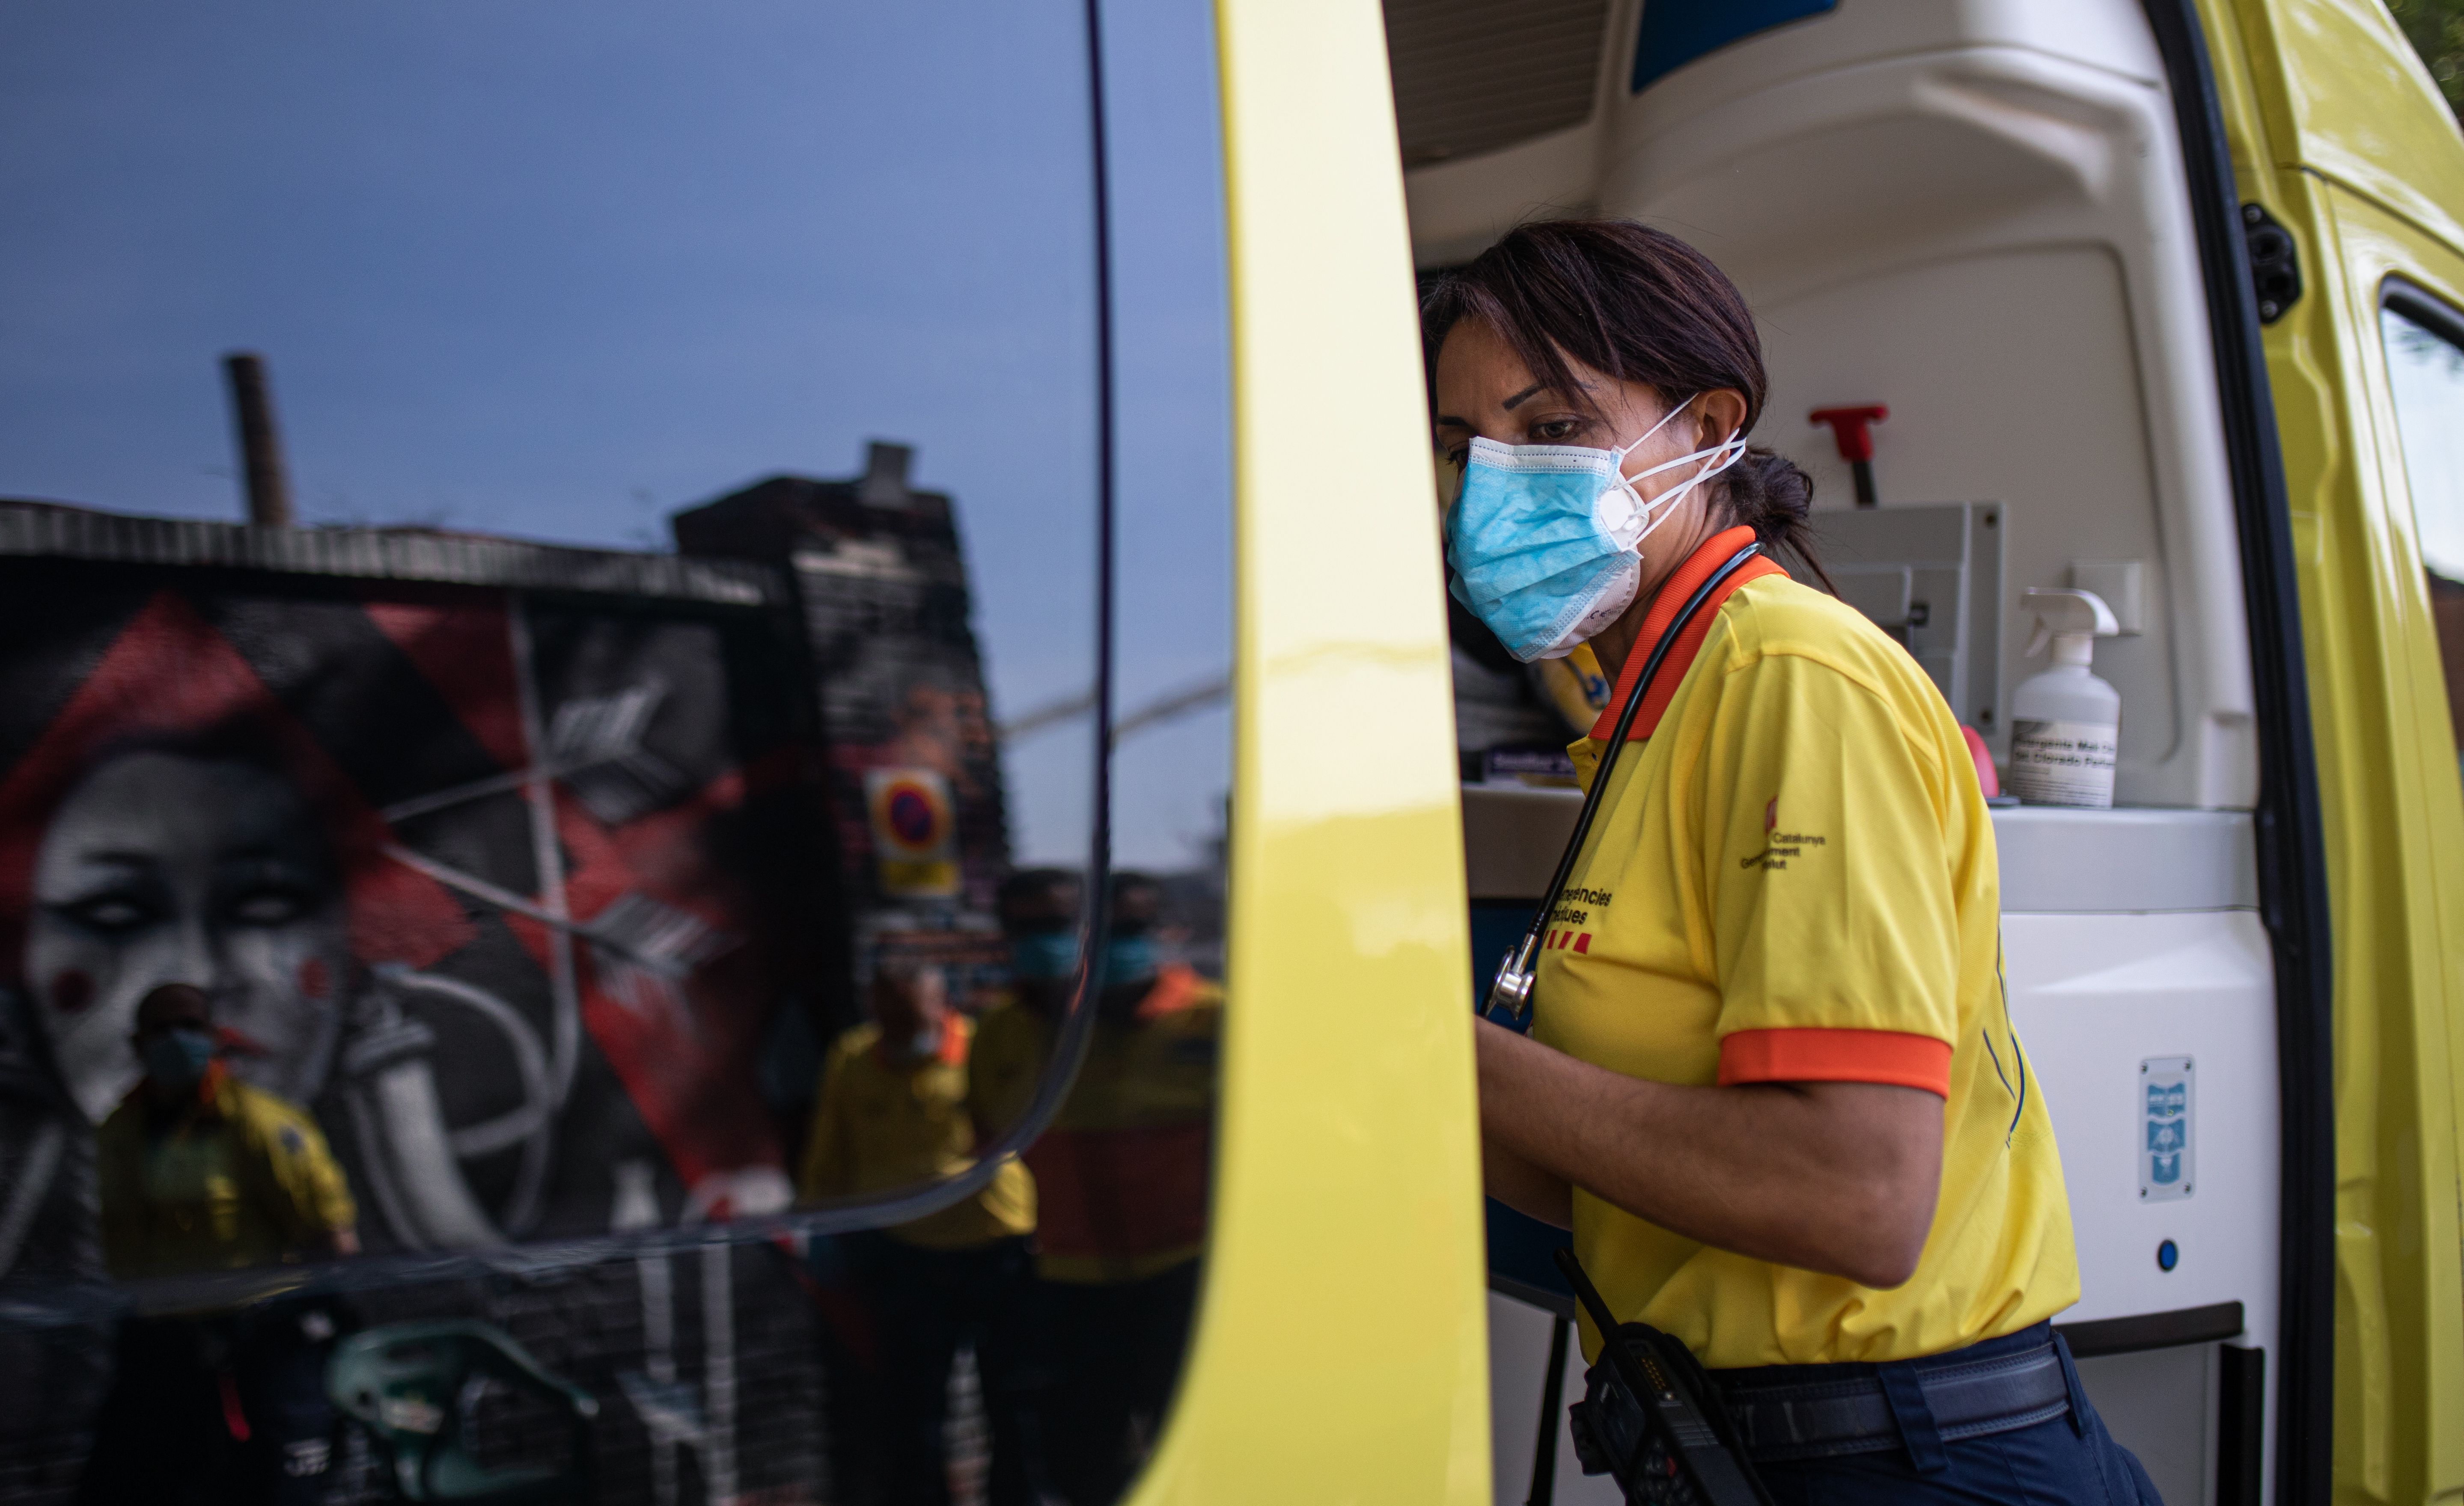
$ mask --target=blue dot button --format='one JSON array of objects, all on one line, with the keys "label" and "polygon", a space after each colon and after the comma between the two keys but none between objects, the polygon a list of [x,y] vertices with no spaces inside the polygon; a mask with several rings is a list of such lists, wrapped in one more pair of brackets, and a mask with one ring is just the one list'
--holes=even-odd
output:
[{"label": "blue dot button", "polygon": [[2160,1243],[2156,1253],[2156,1261],[2161,1271],[2168,1273],[2175,1269],[2179,1258],[2179,1252],[2176,1242],[2171,1239],[2166,1239]]}]

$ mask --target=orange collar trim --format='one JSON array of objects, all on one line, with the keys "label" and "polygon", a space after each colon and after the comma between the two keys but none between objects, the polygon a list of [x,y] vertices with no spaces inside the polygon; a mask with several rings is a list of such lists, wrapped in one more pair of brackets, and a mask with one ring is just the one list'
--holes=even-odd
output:
[{"label": "orange collar trim", "polygon": [[[929,1059],[942,1066],[957,1066],[967,1061],[970,1039],[965,1020],[954,1011],[944,1016],[937,1044]],[[877,1037],[870,1055],[884,1070],[912,1070],[923,1064],[921,1059],[895,1060],[891,1052],[891,1042],[885,1037]]]},{"label": "orange collar trim", "polygon": [[[1623,665],[1608,704],[1588,733],[1591,740],[1605,744],[1614,731],[1618,712],[1629,698],[1653,647],[1695,590],[1756,535],[1751,528],[1741,525],[1722,531],[1701,545],[1661,585]],[[1728,576],[1679,636],[1628,732],[1628,741],[1640,741],[1652,734],[1699,651],[1722,604],[1749,580],[1787,572],[1767,555],[1759,555]]]},{"label": "orange collar trim", "polygon": [[1140,1001],[1135,1011],[1135,1017],[1140,1020],[1149,1020],[1185,1009],[1197,1002],[1202,991],[1202,981],[1194,970],[1183,964],[1171,964],[1160,970],[1155,985]]}]

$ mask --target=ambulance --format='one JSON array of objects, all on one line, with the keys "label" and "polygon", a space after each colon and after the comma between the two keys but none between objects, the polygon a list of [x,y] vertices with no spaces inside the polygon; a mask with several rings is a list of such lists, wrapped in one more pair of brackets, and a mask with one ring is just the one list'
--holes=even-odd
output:
[{"label": "ambulance", "polygon": [[[882,1438],[906,1424],[956,1499],[996,1499],[1018,1446],[1008,1384],[1001,1301],[1034,1304],[1044,1373],[1099,1374],[1160,1332],[1168,1364],[1105,1425],[1135,1502],[1610,1502],[1564,1426],[1583,1381],[1548,1231],[1483,1203],[1469,1008],[1542,896],[1579,798],[1532,747],[1571,737],[1547,690],[1450,638],[1416,288],[1535,216],[1625,216],[1682,235],[1729,273],[1759,319],[1773,388],[1757,434],[1814,475],[1824,564],[2007,770],[2036,588],[2093,592],[2112,615],[2093,666],[2122,698],[2111,809],[1995,802],[2007,993],[2068,1180],[2082,1299],[2058,1320],[2100,1410],[2175,1506],[2464,1498],[2464,137],[2380,0],[1233,0],[921,8],[438,5],[415,13],[255,0],[236,13],[115,0],[0,20],[0,1349],[34,1399],[0,1425],[0,1492],[67,1500],[97,1441],[131,1425],[112,1333],[305,1310],[336,1446],[291,1456],[341,1500],[428,1493],[432,1477],[645,1502],[865,1500],[886,1490]],[[236,1030],[227,1067],[319,1123],[360,1201],[354,1258],[122,1281],[94,1253],[92,1130],[144,1075],[123,1044],[138,998],[167,980],[204,988]],[[837,1061],[891,1051],[879,992],[931,972],[957,1015],[914,1059],[938,1074],[928,1171],[825,1197],[795,1180]],[[1012,875],[1087,897],[1015,1118],[963,1114],[966,1042],[1029,1003]],[[1004,1180],[977,1273],[1010,1295],[917,1327],[902,1234]],[[1172,1124],[1154,1119],[1133,1032],[1171,1011]],[[1198,1232],[1148,1216],[1177,1166],[1200,1168]],[[195,1426],[248,1439],[244,1365]],[[1134,928],[1104,903],[1124,872],[1149,874]],[[1195,1295],[1168,1320],[1138,1305],[1166,1277]],[[1172,982],[1117,1001],[1126,957]]]}]

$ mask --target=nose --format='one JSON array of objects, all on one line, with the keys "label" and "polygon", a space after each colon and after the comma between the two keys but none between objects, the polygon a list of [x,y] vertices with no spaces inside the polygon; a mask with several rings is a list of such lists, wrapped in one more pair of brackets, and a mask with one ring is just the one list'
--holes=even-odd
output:
[{"label": "nose", "polygon": [[218,1004],[226,989],[229,971],[217,938],[203,915],[192,909],[181,916],[176,969],[160,981],[188,983],[198,988]]}]

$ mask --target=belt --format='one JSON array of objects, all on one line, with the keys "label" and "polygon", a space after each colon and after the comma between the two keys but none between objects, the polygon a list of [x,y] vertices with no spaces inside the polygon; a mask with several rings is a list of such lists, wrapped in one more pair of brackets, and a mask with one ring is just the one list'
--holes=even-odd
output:
[{"label": "belt", "polygon": [[2050,1337],[2036,1344],[1964,1361],[1953,1356],[1869,1366],[1819,1366],[1829,1374],[1825,1379],[1790,1382],[1775,1379],[1793,1367],[1773,1366],[1711,1374],[1747,1451],[1756,1460],[1774,1462],[1892,1451],[1903,1445],[1903,1417],[1918,1400],[1905,1394],[1911,1378],[1939,1440],[1949,1442],[2012,1430],[2062,1417],[2072,1405],[2067,1364]]}]

